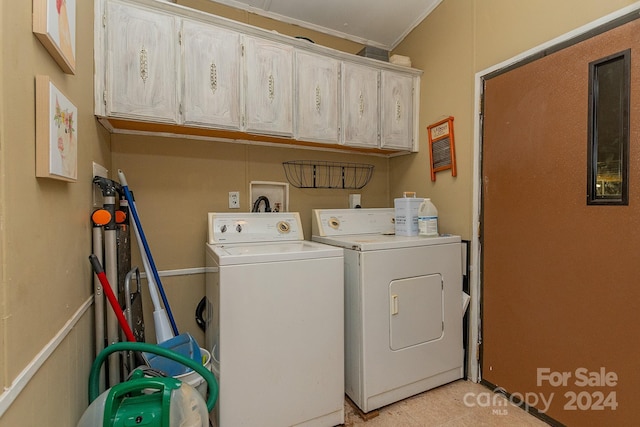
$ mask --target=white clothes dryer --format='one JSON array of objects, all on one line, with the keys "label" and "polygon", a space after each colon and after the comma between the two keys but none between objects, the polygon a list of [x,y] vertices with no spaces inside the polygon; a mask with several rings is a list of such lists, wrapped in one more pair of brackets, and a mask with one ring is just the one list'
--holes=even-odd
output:
[{"label": "white clothes dryer", "polygon": [[208,242],[206,246],[206,297],[210,304],[208,324],[205,331],[206,345],[213,355],[213,370],[218,378],[220,393],[214,412],[218,427],[259,426],[334,426],[344,423],[344,384],[343,249],[304,240],[299,213],[208,213]]},{"label": "white clothes dryer", "polygon": [[463,377],[462,296],[462,266],[461,237],[451,235],[436,237],[411,237],[394,235],[394,209],[343,209],[313,210],[313,241],[344,248],[345,300],[345,392],[362,411],[367,412]]}]

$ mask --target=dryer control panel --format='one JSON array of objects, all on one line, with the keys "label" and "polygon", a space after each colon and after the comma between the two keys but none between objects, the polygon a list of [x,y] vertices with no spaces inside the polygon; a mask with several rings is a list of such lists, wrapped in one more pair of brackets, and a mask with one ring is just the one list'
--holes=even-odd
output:
[{"label": "dryer control panel", "polygon": [[312,234],[318,236],[333,236],[367,234],[395,234],[395,228],[394,224],[395,214],[394,208],[367,208],[365,209],[315,209],[313,212]]}]

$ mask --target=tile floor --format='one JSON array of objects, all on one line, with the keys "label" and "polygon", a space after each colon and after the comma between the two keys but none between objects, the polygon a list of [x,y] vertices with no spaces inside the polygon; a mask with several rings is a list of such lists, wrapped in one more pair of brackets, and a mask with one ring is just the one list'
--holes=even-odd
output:
[{"label": "tile floor", "polygon": [[507,399],[495,394],[488,387],[462,379],[379,409],[379,415],[364,422],[350,400],[345,403],[345,427],[355,426],[360,427],[473,427],[485,426],[524,427],[548,426],[549,425],[514,405],[510,404]]}]

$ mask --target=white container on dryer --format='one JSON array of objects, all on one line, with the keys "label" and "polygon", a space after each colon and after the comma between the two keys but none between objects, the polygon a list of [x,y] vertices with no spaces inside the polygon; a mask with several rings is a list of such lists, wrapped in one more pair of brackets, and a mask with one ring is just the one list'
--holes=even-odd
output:
[{"label": "white container on dryer", "polygon": [[438,228],[438,213],[437,209],[430,199],[431,198],[425,198],[419,208],[418,221],[419,235],[427,237],[435,237],[439,235]]},{"label": "white container on dryer", "polygon": [[214,411],[218,427],[254,426],[277,427],[297,425],[312,426],[331,426],[344,424],[344,326],[343,249],[304,240],[299,214],[293,213],[210,213],[208,218],[209,238],[206,247],[206,267],[205,284],[207,300],[211,303],[210,317],[205,333],[206,348],[211,351],[213,362],[212,370],[218,378],[220,394]]},{"label": "white container on dryer", "polygon": [[394,199],[395,217],[395,234],[401,236],[417,236],[419,233],[418,222],[419,210],[420,206],[424,199],[420,198],[415,198],[408,197],[404,198],[398,198]]}]

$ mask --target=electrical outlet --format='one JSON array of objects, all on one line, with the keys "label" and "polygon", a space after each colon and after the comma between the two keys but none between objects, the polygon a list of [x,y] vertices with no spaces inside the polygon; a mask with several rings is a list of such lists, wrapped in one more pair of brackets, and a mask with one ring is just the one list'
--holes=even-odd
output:
[{"label": "electrical outlet", "polygon": [[239,209],[240,207],[239,192],[237,191],[233,191],[229,192],[229,208],[232,209]]},{"label": "electrical outlet", "polygon": [[349,197],[349,208],[353,209],[356,208],[361,208],[361,194],[350,194]]}]

